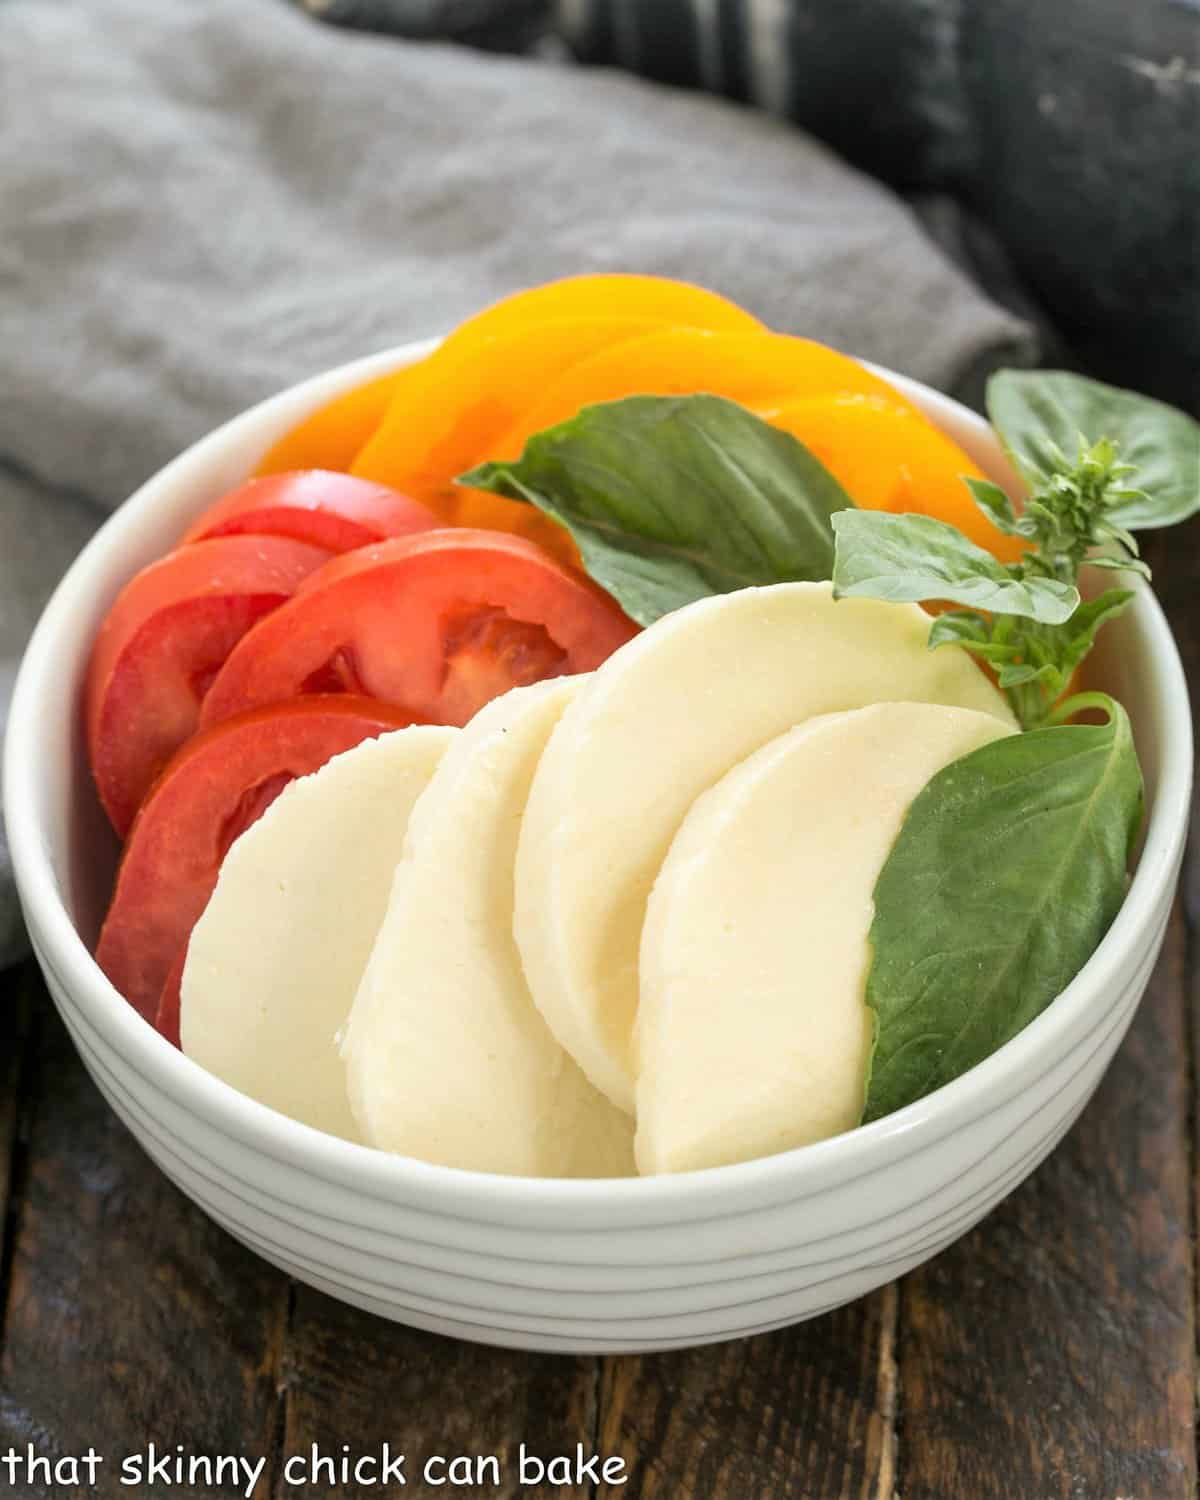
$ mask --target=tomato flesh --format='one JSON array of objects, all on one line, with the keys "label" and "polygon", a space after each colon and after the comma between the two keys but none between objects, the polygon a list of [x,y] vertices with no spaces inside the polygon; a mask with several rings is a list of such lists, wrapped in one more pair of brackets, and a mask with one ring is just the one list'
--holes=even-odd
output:
[{"label": "tomato flesh", "polygon": [[327,550],[281,537],[236,536],[213,539],[180,548],[142,570],[121,592],[98,633],[89,667],[85,695],[89,758],[100,799],[117,833],[124,837],[150,784],[178,747],[196,730],[202,700],[233,645],[256,623],[289,597],[306,576],[330,559]]},{"label": "tomato flesh", "polygon": [[275,535],[309,543],[337,554],[379,541],[436,527],[441,523],[431,511],[390,487],[339,473],[313,469],[256,478],[230,492],[207,509],[185,532],[181,545],[213,537],[238,534]]},{"label": "tomato flesh", "polygon": [[114,985],[144,1017],[155,1020],[167,980],[211,894],[224,856],[236,838],[262,815],[287,784],[364,740],[414,722],[412,715],[389,705],[345,695],[333,697],[313,696],[238,717],[192,739],[169,763],[146,799],[132,827],[96,950],[97,961]]},{"label": "tomato flesh", "polygon": [[462,725],[484,704],[510,688],[559,675],[593,670],[638,629],[606,594],[558,564],[532,542],[510,535],[457,527],[390,541],[333,560],[306,582],[289,602],[250,631],[231,653],[205,700],[201,722],[207,727],[232,714],[315,691],[350,690],[404,706],[435,723]]}]

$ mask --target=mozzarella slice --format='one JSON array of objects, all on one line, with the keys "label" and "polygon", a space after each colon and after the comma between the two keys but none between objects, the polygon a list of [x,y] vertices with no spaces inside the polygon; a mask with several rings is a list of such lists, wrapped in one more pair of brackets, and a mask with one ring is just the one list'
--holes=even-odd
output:
[{"label": "mozzarella slice", "polygon": [[772,741],[740,764],[693,804],[672,844],[649,899],[641,946],[636,1157],[642,1174],[677,1172],[748,1160],[822,1139],[856,1126],[861,1116],[873,1024],[865,1000],[874,886],[910,804],[929,779],[946,764],[1011,731],[994,715],[921,703],[885,703],[809,721]]},{"label": "mozzarella slice", "polygon": [[597,1087],[626,1112],[635,1107],[631,1036],[637,1005],[637,957],[646,900],[668,847],[691,803],[730,768],[772,738],[813,716],[885,700],[908,699],[972,708],[1014,723],[999,693],[960,647],[926,648],[930,618],[916,606],[855,599],[833,601],[830,585],[797,583],[745,590],[700,601],[658,621],[603,664],[565,713],[540,761],[523,825],[517,860],[515,931],[530,988],[551,1029]]},{"label": "mozzarella slice", "polygon": [[211,900],[191,936],[181,985],[181,1043],[186,1055],[239,1090],[309,1126],[354,1140],[360,1139],[350,1109],[335,1035],[345,1022],[384,913],[411,811],[457,731],[441,727],[416,726],[384,734],[333,758],[315,774],[295,780],[228,850]]},{"label": "mozzarella slice", "polygon": [[509,692],[476,714],[446,757],[414,810],[388,909],[355,1001],[343,1048],[351,1103],[365,1140],[374,1146],[445,1165],[517,1175],[604,1176],[634,1173],[631,1122],[596,1091],[557,1043],[530,998],[512,934],[513,875],[518,829],[537,760],[552,729],[584,678],[562,678]]}]

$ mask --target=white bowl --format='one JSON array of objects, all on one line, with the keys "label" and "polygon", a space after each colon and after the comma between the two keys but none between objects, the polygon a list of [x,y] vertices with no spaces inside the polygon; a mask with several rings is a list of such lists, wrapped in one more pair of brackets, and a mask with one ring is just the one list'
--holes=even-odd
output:
[{"label": "white bowl", "polygon": [[[243,414],[191,448],[143,486],[106,524],[66,575],[40,621],[19,673],[8,728],[3,795],[13,862],[31,938],[51,992],[88,1069],[109,1102],[164,1173],[229,1232],[288,1273],[350,1303],[421,1328],[502,1345],[567,1352],[646,1351],[739,1337],[813,1316],[860,1296],[933,1256],[982,1217],[1047,1155],[1086,1104],[1129,1024],[1159,951],[1183,852],[1193,754],[1186,684],[1172,636],[1151,593],[1139,584],[1137,602],[1107,633],[1103,678],[1131,712],[1148,785],[1149,817],[1138,867],[1122,910],[1092,959],[1056,1001],[1020,1035],[962,1078],[890,1117],[823,1143],[750,1163],[674,1177],[608,1182],[515,1179],[437,1167],[352,1145],[293,1122],[229,1088],[171,1047],[120,998],[89,955],[116,853],[92,794],[82,747],[80,689],[92,636],[123,581],[171,545],[200,508],[244,477],[264,450],[305,412],[346,387],[428,352],[427,345],[402,348],[323,374]],[[988,426],[966,409],[911,380],[890,377],[997,478],[1012,479]]]}]

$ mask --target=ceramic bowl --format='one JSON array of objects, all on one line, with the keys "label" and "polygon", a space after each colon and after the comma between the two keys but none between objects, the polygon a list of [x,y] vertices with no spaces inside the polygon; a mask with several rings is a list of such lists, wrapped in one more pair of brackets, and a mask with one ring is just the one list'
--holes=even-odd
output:
[{"label": "ceramic bowl", "polygon": [[[32,942],[53,998],[97,1086],[156,1163],[182,1190],[241,1242],[301,1281],[385,1317],[469,1340],[564,1352],[647,1351],[740,1337],[817,1315],[876,1288],[936,1254],[980,1219],[1054,1148],[1092,1094],[1134,1014],[1161,945],[1184,845],[1192,761],[1187,689],[1172,636],[1148,588],[1107,632],[1100,676],[1131,712],[1148,786],[1148,820],[1135,876],[1114,925],[1082,972],[1041,1016],[997,1053],[952,1084],[888,1118],[819,1144],[745,1164],[673,1177],[601,1182],[515,1179],[432,1166],[326,1137],[238,1094],[168,1045],[113,989],[88,952],[111,880],[115,850],[91,790],[82,744],[81,683],[93,634],[121,585],[134,571],[169,548],[198,510],[246,476],[269,444],[310,409],[356,382],[419,357],[430,346],[409,346],[331,371],[255,407],[199,442],[146,483],[105,525],[66,575],[40,621],[19,673],[8,728],[3,795],[13,862]],[[1012,480],[989,427],[971,412],[909,379],[890,377],[995,478]]]}]

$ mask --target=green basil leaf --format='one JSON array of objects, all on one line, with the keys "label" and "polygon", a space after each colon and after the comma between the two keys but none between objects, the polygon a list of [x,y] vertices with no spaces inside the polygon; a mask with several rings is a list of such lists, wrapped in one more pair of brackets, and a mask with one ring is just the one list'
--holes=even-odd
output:
[{"label": "green basil leaf", "polygon": [[1131,466],[1136,492],[1110,511],[1113,519],[1132,529],[1166,526],[1183,520],[1200,510],[1200,424],[1179,410],[1145,396],[1062,371],[1003,371],[992,376],[987,385],[987,411],[1014,463],[1034,488],[1047,482],[1063,457],[1076,455],[1081,435],[1090,445],[1106,437],[1116,443],[1121,461]]},{"label": "green basil leaf", "polygon": [[934,618],[931,625],[928,646],[933,649],[942,644],[977,645],[991,645],[991,623],[982,615],[960,610],[941,614]]},{"label": "green basil leaf", "polygon": [[936,617],[932,623],[927,644],[931,650],[946,644],[956,644],[994,665],[1014,661],[1019,654],[1018,648],[1010,643],[993,640],[988,624],[980,617],[961,612],[947,612]]},{"label": "green basil leaf", "polygon": [[1135,535],[1124,527],[1112,520],[1111,513],[1099,520],[1095,527],[1095,532],[1100,539],[1108,538],[1117,542],[1134,557],[1138,557],[1140,553],[1140,547]]},{"label": "green basil leaf", "polygon": [[832,518],[837,543],[833,574],[835,597],[870,597],[893,601],[945,600],[975,608],[1058,624],[1069,618],[1080,601],[1077,588],[1057,580],[1038,577],[1020,578],[952,526],[929,517],[860,510],[841,512]]},{"label": "green basil leaf", "polygon": [[1016,663],[1002,666],[998,673],[998,686],[1003,690],[1037,681],[1054,681],[1061,684],[1062,674],[1058,667],[1049,663],[1038,666],[1027,663]]},{"label": "green basil leaf", "polygon": [[1011,535],[1020,535],[1020,524],[1008,495],[1001,487],[989,481],[969,476],[963,476],[978,507],[999,530]]},{"label": "green basil leaf", "polygon": [[1135,597],[1134,591],[1121,588],[1113,588],[1082,604],[1070,620],[1070,637],[1061,654],[1061,664],[1064,676],[1068,676],[1091,651],[1097,634],[1101,626],[1124,611]]},{"label": "green basil leaf", "polygon": [[1089,556],[1086,560],[1088,566],[1106,570],[1130,572],[1147,579],[1151,578],[1151,569],[1141,558],[1123,557],[1112,557],[1101,554]]},{"label": "green basil leaf", "polygon": [[1061,992],[1089,958],[1121,906],[1127,882],[1126,871],[1142,816],[1142,780],[1128,719],[1120,705],[1097,694],[1110,715],[1105,726],[1069,725],[1035,730],[993,742],[941,770],[915,798],[875,887],[867,1002],[875,1014],[876,1040],[864,1116],[874,1120],[918,1099],[974,1066],[1019,1032]]},{"label": "green basil leaf", "polygon": [[575,417],[530,439],[519,461],[486,464],[460,477],[457,483],[528,501],[565,526],[577,542],[586,570],[642,625],[704,596],[778,582],[829,579],[833,562],[832,514],[854,504],[831,473],[797,440],[733,402],[708,394],[676,397],[638,396],[585,408]]},{"label": "green basil leaf", "polygon": [[968,611],[958,610],[943,613],[935,617],[932,621],[927,645],[931,650],[945,644],[957,644],[992,659],[992,652],[1004,653],[1001,659],[1009,659],[1010,648],[993,641],[990,622],[983,616]]}]

